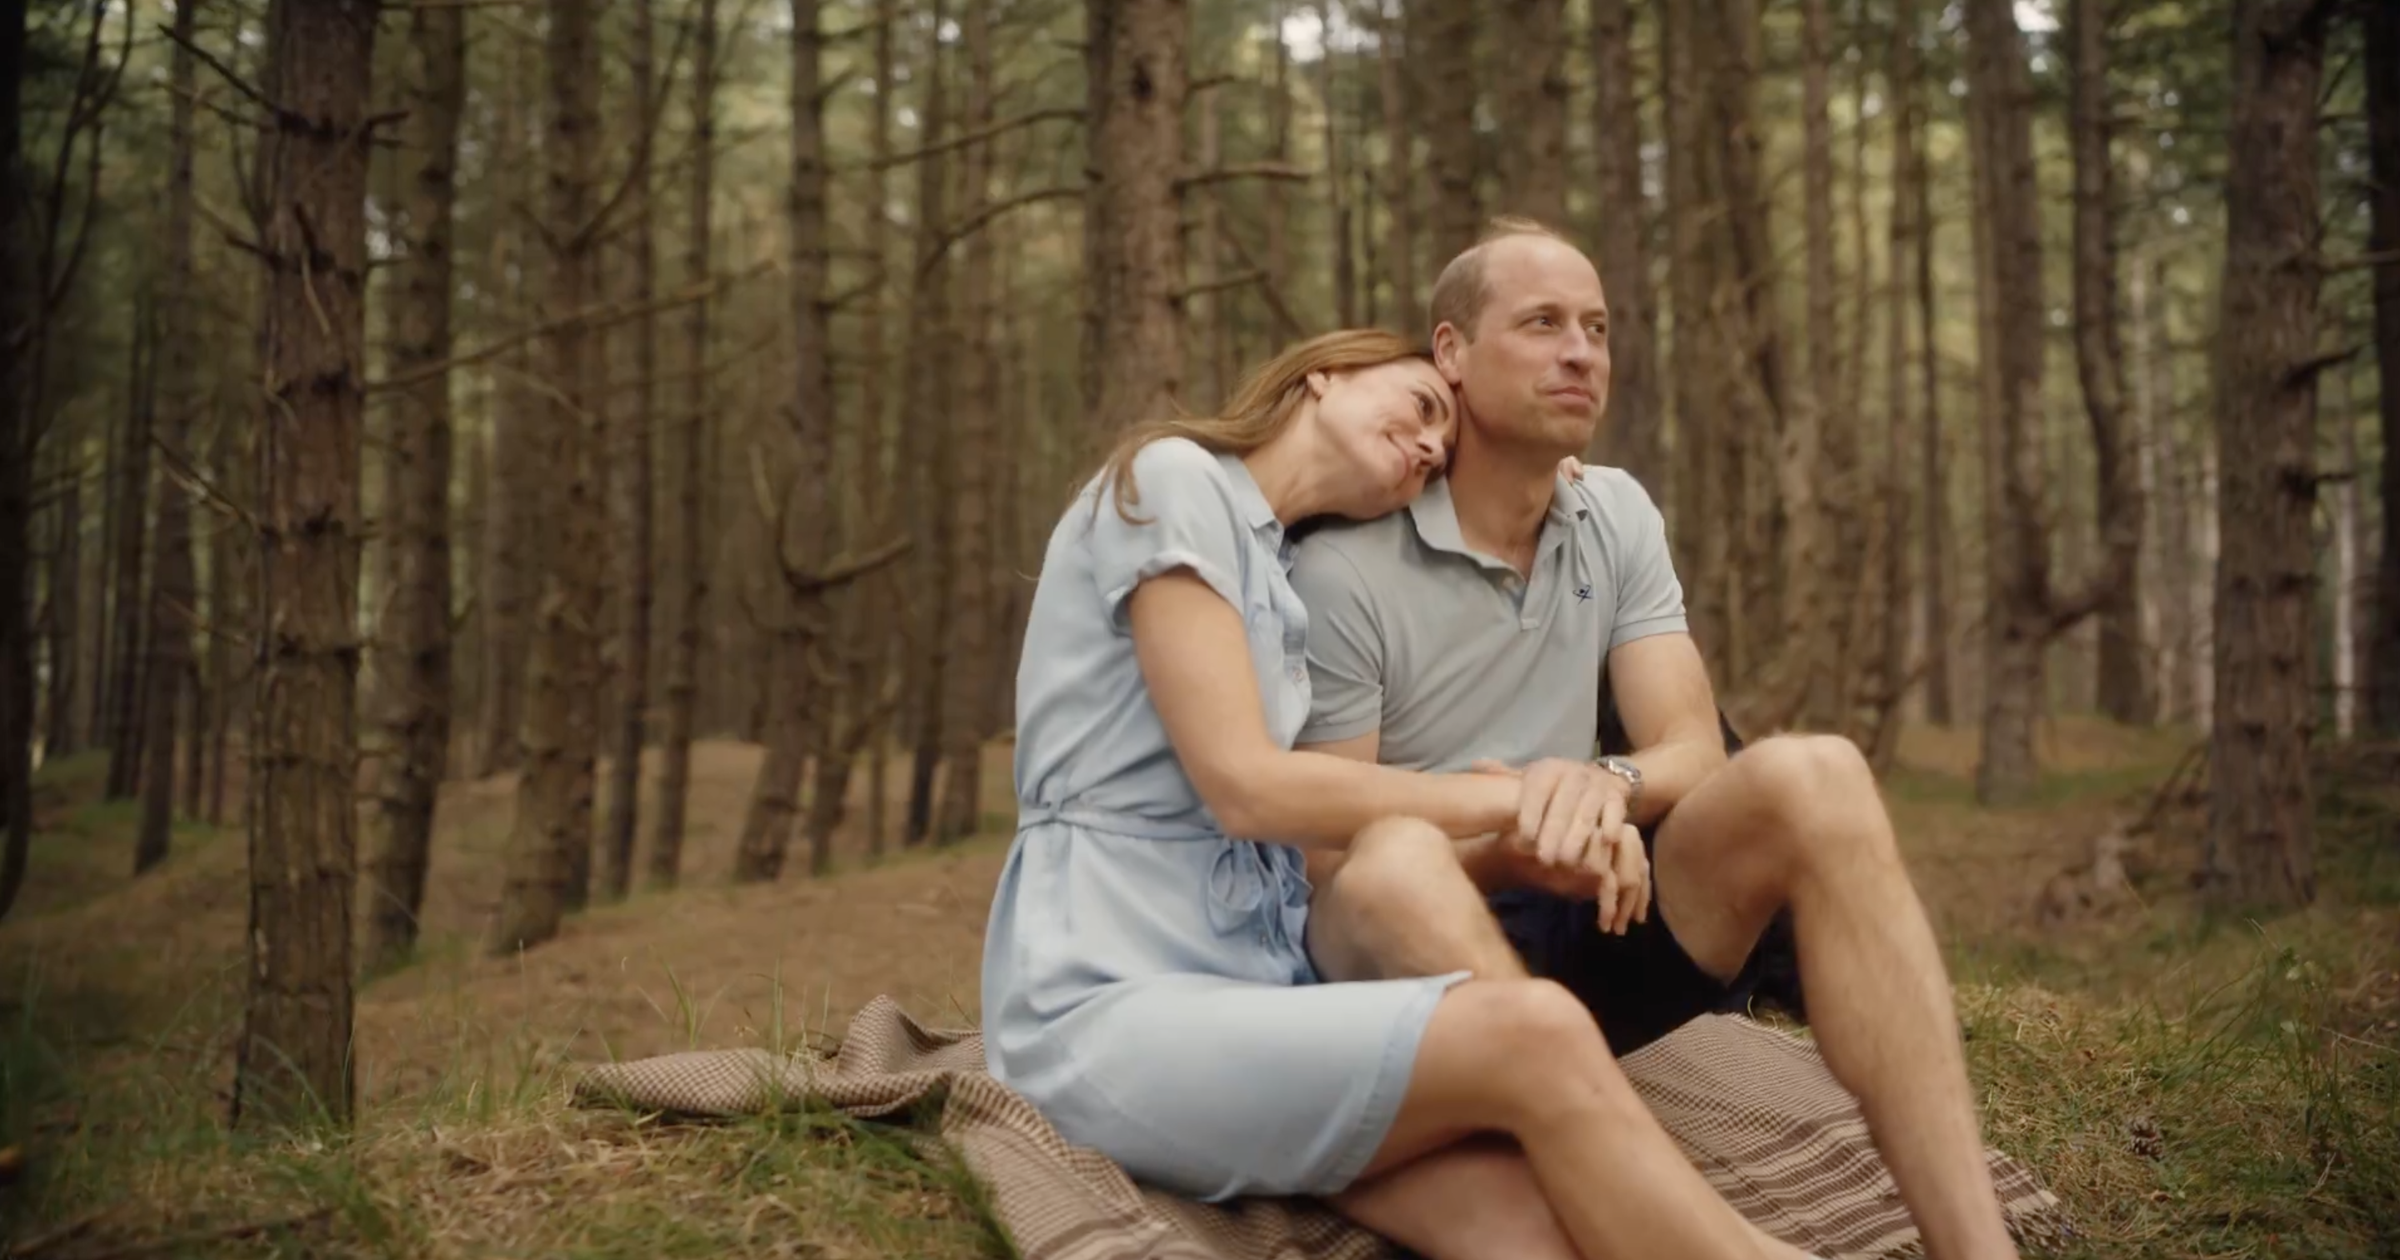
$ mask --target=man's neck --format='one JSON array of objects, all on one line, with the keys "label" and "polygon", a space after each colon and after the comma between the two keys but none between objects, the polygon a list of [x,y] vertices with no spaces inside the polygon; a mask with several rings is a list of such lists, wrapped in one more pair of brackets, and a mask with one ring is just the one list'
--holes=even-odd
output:
[{"label": "man's neck", "polygon": [[1558,459],[1481,442],[1465,435],[1447,473],[1462,540],[1472,549],[1503,560],[1523,574],[1529,571],[1554,494]]}]

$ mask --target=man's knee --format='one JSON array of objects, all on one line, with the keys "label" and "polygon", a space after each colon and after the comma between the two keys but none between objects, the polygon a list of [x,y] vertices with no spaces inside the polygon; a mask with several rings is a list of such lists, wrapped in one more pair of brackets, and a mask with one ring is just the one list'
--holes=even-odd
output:
[{"label": "man's knee", "polygon": [[1760,841],[1791,844],[1793,858],[1802,863],[1831,858],[1897,860],[1874,772],[1856,745],[1844,737],[1825,735],[1791,735],[1764,739],[1743,752],[1735,761],[1755,794],[1755,807],[1765,823]]},{"label": "man's knee", "polygon": [[1345,912],[1377,916],[1392,914],[1414,917],[1441,908],[1451,908],[1470,902],[1480,906],[1480,898],[1461,866],[1452,842],[1440,829],[1420,819],[1397,817],[1375,821],[1357,835],[1320,895],[1340,902]]}]

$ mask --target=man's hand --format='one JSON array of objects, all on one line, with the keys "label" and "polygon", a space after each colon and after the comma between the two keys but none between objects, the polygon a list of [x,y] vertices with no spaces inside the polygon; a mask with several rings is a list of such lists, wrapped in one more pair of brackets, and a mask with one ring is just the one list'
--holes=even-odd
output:
[{"label": "man's hand", "polygon": [[1471,768],[1478,773],[1520,773],[1522,783],[1518,824],[1500,843],[1518,862],[1524,882],[1566,897],[1593,897],[1598,903],[1601,929],[1618,934],[1647,917],[1649,868],[1639,834],[1626,820],[1627,786],[1622,778],[1591,764],[1545,758],[1518,772],[1496,762],[1479,761]]}]

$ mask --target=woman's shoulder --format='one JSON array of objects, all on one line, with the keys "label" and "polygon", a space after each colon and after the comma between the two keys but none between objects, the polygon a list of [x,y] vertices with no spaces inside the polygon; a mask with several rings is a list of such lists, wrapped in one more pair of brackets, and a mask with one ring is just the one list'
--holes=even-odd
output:
[{"label": "woman's shoulder", "polygon": [[1146,489],[1154,477],[1181,483],[1192,482],[1225,483],[1228,479],[1219,457],[1188,437],[1168,436],[1147,443],[1131,460],[1131,469]]}]

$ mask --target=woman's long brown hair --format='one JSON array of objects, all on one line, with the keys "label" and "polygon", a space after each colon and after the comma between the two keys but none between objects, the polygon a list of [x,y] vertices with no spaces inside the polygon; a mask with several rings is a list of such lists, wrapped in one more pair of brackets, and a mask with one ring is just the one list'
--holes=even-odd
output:
[{"label": "woman's long brown hair", "polygon": [[1134,426],[1121,437],[1102,465],[1101,476],[1108,484],[1116,511],[1127,524],[1142,524],[1132,513],[1141,501],[1131,463],[1147,445],[1166,438],[1183,437],[1214,453],[1244,455],[1275,439],[1292,421],[1306,396],[1308,375],[1316,372],[1341,373],[1366,369],[1409,358],[1431,361],[1429,351],[1402,336],[1380,329],[1349,329],[1323,334],[1288,348],[1245,378],[1218,416],[1184,417],[1151,420]]}]

